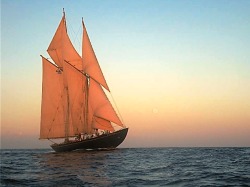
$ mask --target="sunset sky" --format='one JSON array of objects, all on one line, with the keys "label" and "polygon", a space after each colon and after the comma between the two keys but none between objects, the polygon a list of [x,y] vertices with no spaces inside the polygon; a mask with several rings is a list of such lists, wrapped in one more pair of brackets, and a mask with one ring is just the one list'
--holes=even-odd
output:
[{"label": "sunset sky", "polygon": [[1,148],[49,148],[50,142],[46,140],[39,140],[42,85],[42,66],[40,54],[48,58],[46,51],[62,17],[62,9],[65,8],[68,33],[77,50],[81,53],[82,16],[85,22],[91,42],[109,87],[125,123],[129,128],[129,134],[121,147],[151,147],[218,146],[250,146],[250,0],[210,0],[204,1],[192,0],[188,1],[160,0],[106,0],[66,1],[1,0]]}]

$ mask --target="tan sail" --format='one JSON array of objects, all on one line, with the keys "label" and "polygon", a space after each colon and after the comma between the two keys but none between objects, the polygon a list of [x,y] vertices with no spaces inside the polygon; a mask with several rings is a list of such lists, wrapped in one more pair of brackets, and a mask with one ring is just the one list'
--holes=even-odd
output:
[{"label": "tan sail", "polygon": [[113,132],[114,130],[114,128],[111,124],[111,122],[101,118],[97,117],[94,116],[93,119],[93,125],[92,123],[93,128],[104,130],[109,130],[107,131]]},{"label": "tan sail", "polygon": [[82,46],[82,50],[83,66],[83,70],[91,77],[99,83],[106,89],[109,91],[108,85],[107,84],[100,67],[96,57],[93,49],[86,29],[83,22],[82,21],[83,27],[83,31]]},{"label": "tan sail", "polygon": [[70,115],[69,126],[69,136],[74,136],[74,135],[79,133],[84,132],[84,128],[85,118],[84,120],[85,107],[84,107],[86,102],[85,98],[86,86],[86,78],[81,72],[68,63],[64,61],[63,68],[63,72],[65,75],[67,79],[68,90],[69,94],[69,111]]},{"label": "tan sail", "polygon": [[66,30],[66,26],[65,15],[64,15],[61,20],[61,21],[53,38],[47,50],[50,56],[53,60],[59,67],[63,67],[63,61],[65,60],[67,61],[78,69],[81,70],[82,70],[82,60],[80,56],[75,49],[71,42]]},{"label": "tan sail", "polygon": [[89,93],[89,102],[90,106],[92,109],[93,113],[91,118],[96,117],[102,118],[108,121],[110,121],[117,124],[118,125],[123,127],[123,125],[116,113],[107,97],[102,89],[100,84],[97,83],[97,82],[90,78]]},{"label": "tan sail", "polygon": [[42,57],[43,67],[43,71],[42,94],[42,102],[40,132],[40,138],[42,139],[55,138],[60,138],[65,137],[64,121],[63,100],[63,78],[62,74],[59,73],[60,70],[54,65],[46,59]]}]

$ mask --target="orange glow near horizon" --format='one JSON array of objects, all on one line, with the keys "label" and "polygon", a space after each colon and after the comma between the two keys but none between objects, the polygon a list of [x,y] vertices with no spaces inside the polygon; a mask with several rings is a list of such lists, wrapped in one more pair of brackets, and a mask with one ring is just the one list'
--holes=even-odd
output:
[{"label": "orange glow near horizon", "polygon": [[[42,87],[42,65],[40,56],[49,57],[46,51],[58,25],[62,14],[59,7],[68,7],[66,11],[67,32],[80,57],[82,52],[81,44],[82,38],[82,32],[81,17],[84,17],[90,40],[108,86],[123,118],[125,125],[129,127],[128,135],[121,147],[208,146],[250,146],[250,39],[249,35],[250,25],[249,2],[245,1],[239,3],[233,1],[227,4],[217,1],[212,3],[205,1],[190,2],[160,1],[155,0],[146,4],[142,1],[121,2],[111,6],[110,2],[98,1],[98,11],[94,11],[94,2],[74,2],[60,1],[58,6],[52,6],[50,1],[43,1],[38,7],[36,3],[30,3],[28,7],[21,1],[1,1],[2,10],[1,65],[1,148],[48,148],[49,141],[39,141]],[[23,17],[16,22],[17,17]],[[93,54],[91,58],[96,59]]]}]

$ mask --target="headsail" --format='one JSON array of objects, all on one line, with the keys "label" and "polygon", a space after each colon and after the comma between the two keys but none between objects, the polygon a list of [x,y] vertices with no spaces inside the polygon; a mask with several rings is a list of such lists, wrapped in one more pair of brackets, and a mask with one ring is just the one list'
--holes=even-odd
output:
[{"label": "headsail", "polygon": [[114,130],[114,127],[112,126],[110,121],[97,117],[93,117],[93,128],[107,130],[111,132],[115,131]]},{"label": "headsail", "polygon": [[109,88],[104,77],[93,49],[86,29],[84,24],[82,20],[83,29],[82,48],[83,67],[84,72],[85,72],[91,77],[99,83],[106,89],[109,91]]},{"label": "headsail", "polygon": [[99,84],[94,80],[90,78],[89,93],[89,101],[91,108],[93,112],[93,117],[99,117],[117,124],[118,125],[123,127],[123,125],[116,113],[110,102],[102,89],[100,84]]}]

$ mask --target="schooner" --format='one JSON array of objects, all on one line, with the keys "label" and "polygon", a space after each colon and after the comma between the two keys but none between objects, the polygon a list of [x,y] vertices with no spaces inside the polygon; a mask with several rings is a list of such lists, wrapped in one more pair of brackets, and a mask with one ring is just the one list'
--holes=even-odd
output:
[{"label": "schooner", "polygon": [[[42,56],[43,71],[42,80],[42,95],[41,112],[40,135],[40,139],[47,139],[53,142],[51,146],[56,152],[95,149],[111,149],[115,148],[123,142],[127,134],[128,130],[118,116],[107,96],[104,90],[110,91],[99,64],[93,49],[85,26],[82,19],[83,36],[82,41],[82,58],[78,53],[71,42],[67,32],[65,13],[63,10],[63,15],[58,27],[47,51],[53,62]],[[55,143],[50,139],[64,139],[63,143]],[[114,129],[114,125],[119,126],[119,130]]]}]

